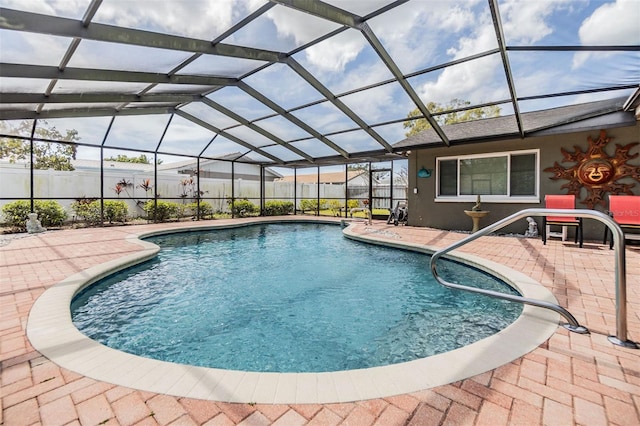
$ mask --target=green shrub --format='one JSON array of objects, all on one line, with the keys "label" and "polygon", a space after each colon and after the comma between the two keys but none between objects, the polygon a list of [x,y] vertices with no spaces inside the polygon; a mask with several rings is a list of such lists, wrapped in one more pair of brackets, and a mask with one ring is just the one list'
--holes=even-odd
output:
[{"label": "green shrub", "polygon": [[234,201],[228,200],[228,203],[231,209],[233,217],[245,217],[254,216],[259,213],[259,207],[254,204],[246,199],[238,199]]},{"label": "green shrub", "polygon": [[47,201],[35,201],[34,205],[34,209],[41,223],[45,227],[57,227],[62,226],[67,217],[67,213],[61,205],[56,201],[51,200]]},{"label": "green shrub", "polygon": [[265,202],[264,213],[266,216],[270,216],[287,215],[293,213],[294,203],[289,201],[270,200],[270,201]]},{"label": "green shrub", "polygon": [[90,225],[96,225],[100,224],[101,220],[100,213],[100,204],[98,200],[85,198],[83,199],[79,199],[75,201],[71,204],[71,207],[77,217],[83,220]]},{"label": "green shrub", "polygon": [[128,207],[125,201],[121,201],[105,200],[103,205],[104,207],[103,218],[101,218],[100,211],[100,201],[95,199],[77,199],[71,206],[76,216],[90,225],[101,225],[103,219],[109,223],[118,222],[126,222],[128,214]]},{"label": "green shrub", "polygon": [[360,204],[359,201],[360,200],[352,199],[347,201],[347,205],[349,210],[354,208],[358,208]]},{"label": "green shrub", "polygon": [[[164,222],[169,220],[172,218],[177,218],[180,212],[180,205],[177,203],[168,201],[160,200],[148,200],[144,205],[144,210],[147,215],[147,219],[158,222]],[[155,206],[157,201],[157,207]]]},{"label": "green shrub", "polygon": [[[52,200],[46,201],[34,200],[34,211],[37,215],[43,227],[57,227],[62,225],[67,218],[67,214],[63,207],[56,201]],[[18,200],[7,204],[2,208],[5,222],[14,229],[20,231],[26,230],[26,223],[30,209],[30,202],[26,200]]]},{"label": "green shrub", "polygon": [[375,215],[382,216],[386,216],[390,214],[390,211],[387,209],[374,209],[373,208],[372,215],[377,216]]},{"label": "green shrub", "polygon": [[123,223],[127,221],[128,212],[128,208],[127,203],[123,201],[105,200],[104,203],[104,219],[110,223],[117,222],[121,222]]},{"label": "green shrub", "polygon": [[8,225],[17,230],[26,230],[26,222],[28,218],[28,213],[30,213],[30,202],[23,200],[18,201],[10,202],[3,207],[3,212],[4,220]]},{"label": "green shrub", "polygon": [[300,201],[299,206],[299,207],[303,214],[307,211],[318,211],[318,203],[317,199],[304,199]]},{"label": "green shrub", "polygon": [[180,203],[177,203],[177,211],[176,215],[179,221],[182,218],[186,217],[191,215],[190,206],[189,204],[184,204],[184,202]]},{"label": "green shrub", "polygon": [[328,201],[328,207],[331,211],[334,216],[339,216],[343,205],[339,200],[332,200]]},{"label": "green shrub", "polygon": [[[214,212],[211,204],[204,201],[200,201],[199,208],[199,218],[213,217]],[[198,202],[194,202],[187,205],[187,207],[193,216],[198,217]]]}]

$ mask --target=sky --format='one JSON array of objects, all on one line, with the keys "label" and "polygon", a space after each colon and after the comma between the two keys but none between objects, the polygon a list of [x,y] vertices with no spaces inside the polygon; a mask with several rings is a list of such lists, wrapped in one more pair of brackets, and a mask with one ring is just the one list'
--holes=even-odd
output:
[{"label": "sky", "polygon": [[[509,91],[499,53],[425,73],[419,71],[497,48],[496,34],[486,0],[412,0],[366,22],[421,99],[446,105],[452,99],[464,99],[474,104],[509,99]],[[267,3],[261,0],[103,0],[92,22],[121,26],[288,53],[340,26],[278,4],[229,37],[220,36],[233,25]],[[502,0],[498,2],[507,46],[616,45],[640,45],[640,0]],[[508,51],[517,96],[524,97],[640,82],[640,52],[534,52]],[[324,97],[285,64],[273,64],[242,80],[311,127],[351,153],[381,148],[378,142],[364,131],[331,136],[336,132],[357,126],[329,102],[297,109]],[[291,56],[335,96],[392,79],[392,75],[360,31],[351,28]],[[151,49],[82,40],[68,67],[105,68],[166,73],[192,55],[186,52]],[[402,123],[375,128],[375,124],[402,119],[416,106],[398,83],[393,82],[339,99],[391,144],[404,139]],[[58,65],[71,40],[61,37],[0,30],[0,59],[4,62]],[[180,153],[185,141],[191,142],[188,154],[218,155],[247,149],[204,128],[193,128],[193,123],[178,116],[171,123],[163,147]],[[157,130],[147,131],[145,126],[162,126],[168,117],[118,118],[105,145],[155,149]],[[85,13],[89,0],[0,0],[1,7],[78,19]],[[184,68],[180,73],[238,77],[266,63],[260,61],[204,56]],[[285,120],[271,118],[255,122],[279,138],[309,151],[312,156],[335,155],[335,151],[316,141],[308,141],[309,133]],[[212,93],[207,97],[250,121],[276,113],[233,86]],[[86,83],[62,80],[53,93],[127,91],[135,94],[147,86],[139,83]],[[631,94],[629,90],[614,94],[606,92],[521,102],[521,112]],[[203,105],[192,103],[183,110],[222,129],[239,122]],[[75,123],[85,143],[100,144],[109,120],[100,118]],[[364,16],[391,2],[383,0],[330,0],[330,4]],[[49,82],[2,78],[2,91],[24,90],[39,93]],[[234,136],[244,138],[259,148],[269,143],[245,126],[228,131]],[[281,147],[266,147],[289,160],[298,159],[297,153],[283,152]],[[149,92],[176,91],[178,87],[155,87]],[[510,102],[501,105],[503,115],[514,112]],[[61,129],[69,120],[56,120]]]}]

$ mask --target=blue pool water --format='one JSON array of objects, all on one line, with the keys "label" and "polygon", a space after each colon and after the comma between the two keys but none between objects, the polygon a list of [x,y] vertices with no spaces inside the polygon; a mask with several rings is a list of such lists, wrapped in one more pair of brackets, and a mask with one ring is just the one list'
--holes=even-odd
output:
[{"label": "blue pool water", "polygon": [[[493,334],[510,324],[521,314],[522,305],[441,287],[432,279],[426,255],[353,241],[344,237],[339,226],[300,223],[257,225],[233,229],[173,234],[147,239],[162,248],[156,259],[108,277],[79,294],[72,303],[73,323],[86,335],[110,347],[142,356],[191,365],[250,371],[287,372],[320,372],[371,367],[408,361],[455,349]],[[438,269],[447,280],[516,293],[505,284],[478,270],[445,260]]]}]

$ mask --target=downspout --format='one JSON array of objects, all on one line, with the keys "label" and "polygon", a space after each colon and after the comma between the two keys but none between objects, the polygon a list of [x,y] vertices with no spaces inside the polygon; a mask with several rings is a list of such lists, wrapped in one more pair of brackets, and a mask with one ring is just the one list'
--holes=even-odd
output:
[{"label": "downspout", "polygon": [[197,190],[196,197],[196,220],[199,221],[201,217],[200,216],[200,204],[201,200],[200,183],[200,156],[198,156],[197,159],[196,180],[196,192]]},{"label": "downspout", "polygon": [[264,216],[265,202],[265,170],[264,165],[260,165],[260,216]]},{"label": "downspout", "polygon": [[297,215],[297,168],[294,168],[294,215]]},{"label": "downspout", "polygon": [[345,218],[349,217],[348,216],[347,212],[348,206],[349,197],[348,190],[348,164],[346,164],[345,167],[345,186],[344,184],[345,190]]},{"label": "downspout", "polygon": [[104,149],[102,145],[100,148],[100,226],[104,226]]},{"label": "downspout", "polygon": [[104,146],[113,124],[115,120],[115,116],[112,116],[100,146],[100,188],[101,186],[100,195],[100,207],[101,227],[104,223]]},{"label": "downspout", "polygon": [[158,182],[157,165],[158,161],[157,154],[157,148],[154,152],[154,183],[155,181],[154,190],[154,223],[157,223],[158,211],[157,203],[158,201]]},{"label": "downspout", "polygon": [[369,188],[369,197],[368,195],[369,201],[369,208],[372,212],[374,207],[373,204],[373,193],[372,182],[373,172],[371,162],[368,163],[369,176],[369,180],[368,184]]},{"label": "downspout", "polygon": [[230,206],[231,212],[231,217],[233,220],[234,216],[234,209],[233,209],[235,201],[235,163],[233,160],[231,163],[231,202]]},{"label": "downspout", "polygon": [[34,139],[35,131],[37,123],[37,119],[34,119],[30,138],[30,160],[31,158],[30,165],[30,212],[35,214],[34,205],[34,194],[35,190],[34,185]]},{"label": "downspout", "polygon": [[393,197],[394,191],[394,162],[392,159],[390,170],[391,168],[390,175],[390,204],[389,211],[392,212],[394,208],[394,195]]}]

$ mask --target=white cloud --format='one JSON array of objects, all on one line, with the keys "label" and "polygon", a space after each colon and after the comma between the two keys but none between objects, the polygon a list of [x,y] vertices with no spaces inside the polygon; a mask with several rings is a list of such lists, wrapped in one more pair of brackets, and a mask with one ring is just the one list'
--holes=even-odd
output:
[{"label": "white cloud", "polygon": [[472,36],[460,37],[458,41],[458,46],[452,47],[446,52],[455,59],[463,58],[474,54],[480,52],[486,51],[491,49],[497,47],[496,35],[493,26],[488,23],[478,23],[476,32]]},{"label": "white cloud", "polygon": [[[447,51],[454,47],[453,54],[460,48],[456,46],[460,37],[472,37],[478,30],[478,23],[486,20],[479,17],[476,6],[480,1],[471,1],[455,4],[448,2],[417,1],[407,3],[371,20],[369,24],[384,44],[399,67],[406,73],[431,65],[434,61],[439,62],[446,58]],[[490,48],[496,46],[494,41]],[[482,9],[487,10],[485,5]]]},{"label": "white cloud", "polygon": [[[594,11],[593,14],[584,20],[579,30],[580,41],[584,45],[636,45],[640,44],[640,2],[637,0],[617,0],[616,2],[604,4]],[[579,52],[574,56],[573,67],[578,68],[588,61],[593,56],[597,54],[593,52]],[[596,55],[601,58],[612,55],[610,53],[600,53]]]},{"label": "white cloud", "polygon": [[458,33],[469,27],[475,23],[475,17],[472,11],[468,8],[463,8],[457,5],[443,14],[445,18],[436,22],[432,22],[440,28],[445,31]]},{"label": "white cloud", "polygon": [[366,45],[366,41],[360,33],[355,31],[346,31],[340,34],[311,47],[305,50],[307,60],[321,71],[340,72],[344,71],[347,64],[356,59],[358,55]]},{"label": "white cloud", "polygon": [[495,55],[479,59],[446,68],[435,81],[423,84],[418,91],[421,98],[427,102],[431,101],[445,104],[455,98],[469,101],[475,103],[504,98],[508,96],[506,85],[498,85],[505,79],[496,79],[496,73],[501,70],[499,57]]},{"label": "white cloud", "polygon": [[601,45],[636,45],[640,44],[640,2],[637,0],[619,0],[614,3],[605,4],[595,10],[591,16],[584,20],[579,30],[580,39],[583,44],[590,45],[600,44]]},{"label": "white cloud", "polygon": [[[435,81],[430,81],[420,86],[417,90],[421,98],[426,102],[432,101],[446,104],[454,98],[465,100],[475,103],[504,98],[508,96],[507,88],[499,74],[502,70],[500,59],[497,55],[487,57],[448,67],[441,72]],[[447,49],[447,54],[454,59],[460,59],[476,53],[489,50],[497,46],[495,31],[487,16],[476,16],[472,19],[465,14],[464,20],[456,20],[460,23],[464,22],[473,23],[473,32],[465,36],[460,36],[457,40],[457,44]]]},{"label": "white cloud", "polygon": [[401,89],[397,84],[389,84],[346,96],[341,99],[344,103],[366,121],[371,124],[377,123],[386,120],[399,117],[390,117],[388,114],[389,110],[399,109],[408,111],[412,109],[411,105],[401,105],[394,98]]},{"label": "white cloud", "polygon": [[388,4],[390,0],[349,0],[347,3],[343,0],[325,0],[325,2],[334,6],[350,12],[360,16],[363,16],[376,10]]},{"label": "white cloud", "polygon": [[57,66],[60,62],[71,40],[66,38],[41,34],[34,34],[10,31],[1,31],[2,39],[0,42],[0,50],[3,63],[4,62],[23,63],[39,65],[48,65]]},{"label": "white cloud", "polygon": [[163,31],[174,34],[209,40],[226,30],[232,25],[233,10],[246,6],[246,2],[231,0],[210,0],[203,2],[197,2],[185,0],[180,1],[158,0],[139,0],[130,2],[120,1],[103,3],[96,14],[94,21],[103,22],[120,26],[139,28],[152,31]]},{"label": "white cloud", "polygon": [[79,18],[82,16],[77,16],[80,11],[85,11],[89,4],[89,0],[0,0],[0,6],[7,8],[43,14],[58,16],[73,17]]},{"label": "white cloud", "polygon": [[285,64],[274,64],[246,78],[244,81],[248,84],[283,108],[288,109],[321,99],[321,95]]},{"label": "white cloud", "polygon": [[297,46],[305,44],[339,27],[338,25],[299,11],[286,7],[276,6],[268,11],[266,16],[274,22],[279,35],[294,38]]},{"label": "white cloud", "polygon": [[374,19],[370,24],[372,28],[383,43],[398,66],[405,72],[414,71],[437,53],[437,49],[433,48],[438,44],[437,31],[426,30],[433,24],[429,20],[429,13],[419,7],[426,6],[424,2],[418,2],[414,11],[409,11],[402,7],[394,9],[386,14]]},{"label": "white cloud", "polygon": [[388,68],[384,65],[382,61],[377,59],[372,63],[368,62],[359,64],[357,67],[353,67],[347,72],[339,72],[332,76],[332,83],[330,87],[334,93],[338,94],[349,91],[353,89],[381,82],[381,81],[391,79],[392,75]]},{"label": "white cloud", "polygon": [[509,44],[519,43],[530,44],[537,42],[553,32],[553,29],[548,25],[547,20],[558,10],[570,8],[572,2],[565,0],[551,0],[541,1],[519,0],[508,0],[501,4],[500,13],[503,23],[503,28],[505,36]]}]

